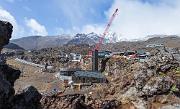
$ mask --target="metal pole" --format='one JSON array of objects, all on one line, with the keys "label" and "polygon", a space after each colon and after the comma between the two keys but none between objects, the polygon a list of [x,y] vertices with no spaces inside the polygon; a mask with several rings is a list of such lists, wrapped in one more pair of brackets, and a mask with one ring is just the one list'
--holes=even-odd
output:
[{"label": "metal pole", "polygon": [[96,51],[93,51],[92,58],[92,71],[98,71],[98,50],[94,50]]}]

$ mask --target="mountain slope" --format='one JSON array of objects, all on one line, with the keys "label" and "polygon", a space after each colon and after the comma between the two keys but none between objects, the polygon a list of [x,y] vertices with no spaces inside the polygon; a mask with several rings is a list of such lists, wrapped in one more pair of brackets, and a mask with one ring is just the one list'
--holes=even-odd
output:
[{"label": "mountain slope", "polygon": [[68,35],[62,35],[60,36],[33,36],[25,37],[18,39],[13,40],[9,41],[20,46],[21,47],[22,47],[27,50],[34,49],[39,49],[44,48],[55,47],[60,46],[65,44],[70,40],[71,40],[72,37]]},{"label": "mountain slope", "polygon": [[[64,45],[81,45],[85,44],[89,45],[93,45],[99,42],[100,36],[94,33],[89,33],[91,34],[77,34],[73,37],[69,35],[50,36],[31,36],[18,39],[12,40],[9,42],[16,44],[21,47],[27,50],[32,49],[38,49],[45,48],[56,47]],[[105,39],[103,42],[102,49],[109,50],[117,51],[122,50],[131,49],[135,49],[142,48],[149,44],[159,44],[163,43],[165,45],[169,47],[175,47],[180,48],[180,37],[175,35],[155,35],[151,36],[148,36],[148,39],[146,40],[128,41],[122,41],[115,43],[109,44],[105,44],[106,40],[108,40],[109,39]]]},{"label": "mountain slope", "polygon": [[96,44],[99,40],[100,37],[96,34],[95,33],[91,33],[89,34],[76,34],[74,38],[67,43],[69,45],[76,45],[85,44],[92,45]]},{"label": "mountain slope", "polygon": [[24,50],[25,49],[21,47],[16,44],[12,43],[10,43],[6,45],[5,44],[4,48],[9,49]]},{"label": "mountain slope", "polygon": [[[56,47],[64,45],[81,45],[85,44],[89,45],[93,45],[99,42],[100,36],[94,33],[90,33],[88,34],[77,34],[73,37],[69,35],[50,36],[33,36],[25,37],[17,39],[11,40],[11,44],[12,43],[19,45],[21,47],[22,47],[27,50],[36,49],[48,48],[52,47]],[[104,43],[109,39],[106,39],[102,42]]]},{"label": "mountain slope", "polygon": [[148,39],[144,41],[145,40],[137,41],[121,41],[116,43],[110,44],[102,45],[101,49],[104,50],[119,51],[131,50],[135,50],[139,49],[146,48],[146,45],[151,44],[163,44],[168,47],[173,48],[179,48],[180,50],[180,37],[175,35],[154,35],[150,37],[148,38],[150,39]]}]

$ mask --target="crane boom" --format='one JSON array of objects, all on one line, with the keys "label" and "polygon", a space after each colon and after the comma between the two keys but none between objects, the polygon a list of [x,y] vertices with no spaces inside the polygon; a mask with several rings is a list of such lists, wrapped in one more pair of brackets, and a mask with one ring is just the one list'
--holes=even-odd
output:
[{"label": "crane boom", "polygon": [[118,10],[117,8],[111,17],[110,20],[107,25],[105,29],[103,34],[102,35],[99,40],[99,43],[96,44],[95,49],[98,50],[100,49],[100,45],[101,46],[104,39],[104,38],[108,32],[109,29],[116,15],[117,15]]},{"label": "crane boom", "polygon": [[93,48],[92,51],[90,51],[89,50],[88,56],[92,56],[92,52],[93,51],[98,50],[100,49],[100,45],[101,46],[104,39],[104,38],[108,32],[109,29],[114,19],[118,12],[118,10],[117,8],[111,17],[107,25],[106,26],[106,27],[103,34],[101,36],[98,43],[96,45],[94,49]]}]

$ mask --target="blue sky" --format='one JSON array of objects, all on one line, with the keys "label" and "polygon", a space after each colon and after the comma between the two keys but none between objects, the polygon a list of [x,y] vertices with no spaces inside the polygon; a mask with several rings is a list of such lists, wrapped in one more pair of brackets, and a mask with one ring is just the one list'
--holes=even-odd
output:
[{"label": "blue sky", "polygon": [[[102,33],[108,20],[115,9],[119,7],[120,11],[111,28],[110,31],[117,33],[119,37],[123,38],[127,38],[129,35],[131,39],[136,38],[141,38],[146,35],[157,34],[180,34],[178,23],[180,23],[177,19],[180,18],[180,15],[176,15],[180,9],[180,2],[177,0],[0,0],[0,19],[9,21],[13,24],[15,29],[13,33],[13,38],[17,38],[22,37],[33,35],[51,35],[66,34],[85,33],[94,32],[98,33]],[[169,28],[165,26],[174,26]],[[156,25],[152,25],[153,22]],[[176,16],[178,18],[173,18]]]},{"label": "blue sky", "polygon": [[161,2],[163,0],[139,0],[144,3],[157,4]]},{"label": "blue sky", "polygon": [[25,29],[29,29],[26,25],[26,20],[31,19],[32,19],[36,20],[39,24],[44,25],[45,28],[49,35],[61,34],[62,33],[58,33],[58,29],[62,29],[61,28],[65,30],[69,29],[70,30],[74,27],[80,28],[85,25],[88,24],[102,24],[106,22],[106,17],[104,12],[108,10],[111,6],[113,2],[112,0],[0,0],[0,7],[9,12],[15,18],[17,23],[23,27]]}]

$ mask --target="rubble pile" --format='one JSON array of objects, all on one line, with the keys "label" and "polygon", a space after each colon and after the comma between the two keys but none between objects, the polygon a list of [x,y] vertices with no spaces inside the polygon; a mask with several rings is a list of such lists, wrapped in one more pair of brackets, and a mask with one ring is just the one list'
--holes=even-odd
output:
[{"label": "rubble pile", "polygon": [[68,95],[60,97],[56,96],[48,97],[43,97],[41,100],[41,104],[42,102],[43,109],[48,109],[52,108],[55,109],[64,109],[62,108],[67,109],[73,109],[71,108],[76,109],[85,109],[87,107],[84,103],[85,101],[85,97],[82,95],[78,94],[74,94],[72,95]]},{"label": "rubble pile", "polygon": [[60,57],[57,55],[59,55],[57,51],[53,51],[49,49],[44,49],[40,50],[34,50],[29,53],[27,53],[21,56],[20,58],[30,62],[32,62],[36,64],[46,64],[44,63],[49,62],[49,64],[54,63],[58,63],[60,61]]},{"label": "rubble pile", "polygon": [[132,63],[133,62],[128,62],[128,60],[126,58],[122,57],[117,57],[113,58],[114,57],[110,58],[106,63],[105,70],[105,72],[118,74],[119,73],[121,72],[117,72],[123,70],[126,68],[128,68],[126,67]]},{"label": "rubble pile", "polygon": [[68,61],[65,58],[65,54],[74,53],[79,53],[83,55],[86,55],[91,48],[87,45],[68,45],[63,46],[54,48],[45,48],[37,50],[32,50],[29,52],[25,54],[20,58],[23,58],[24,59],[38,64],[49,61],[51,63],[65,63]]},{"label": "rubble pile", "polygon": [[[101,90],[95,88],[93,92],[100,93],[102,94],[100,95],[105,95],[103,99],[110,99],[114,98],[123,103],[133,103],[134,106],[138,108],[138,109],[142,107],[146,108],[144,109],[155,106],[153,105],[160,102],[160,104],[164,106],[165,105],[179,104],[180,102],[180,86],[180,73],[179,69],[180,67],[179,60],[180,54],[176,54],[176,59],[173,54],[166,49],[164,48],[160,48],[157,53],[144,63],[136,62],[130,62],[122,61],[120,62],[124,62],[124,64],[119,64],[115,63],[116,61],[111,62],[112,64],[110,69],[111,69],[116,66],[116,68],[120,65],[122,66],[125,65],[125,67],[123,67],[116,69],[117,71],[112,71],[113,73],[109,79],[109,84],[101,87]],[[155,100],[156,97],[162,98],[161,95],[165,95],[167,103],[162,101],[164,100],[156,101]],[[161,106],[157,107],[154,108],[160,108]],[[142,106],[140,107],[137,105]],[[111,61],[113,60],[108,60]]]},{"label": "rubble pile", "polygon": [[[174,86],[179,86],[180,83],[179,82],[180,77],[179,76],[176,72],[175,70],[180,67],[179,62],[179,60],[178,60],[169,52],[164,48],[162,48],[154,57],[150,58],[150,59],[146,64],[147,70],[151,70],[152,71],[154,75],[151,75],[149,79],[149,81],[144,81],[147,83],[142,89],[142,90],[145,94],[146,95],[150,95],[166,93],[170,91],[173,85]],[[145,77],[147,77],[146,75]],[[180,57],[180,54],[179,55]]]},{"label": "rubble pile", "polygon": [[72,95],[56,96],[48,97],[44,97],[41,99],[42,107],[44,109],[53,109],[51,108],[56,109],[114,109],[118,108],[119,104],[119,102],[115,100],[107,100],[93,99],[87,96],[80,94],[70,94]]},{"label": "rubble pile", "polygon": [[74,65],[75,67],[78,66],[74,64],[77,64],[68,60],[71,60],[68,58],[70,58],[69,54],[72,53],[77,53],[86,54],[89,52],[87,51],[91,49],[88,45],[71,45],[67,46],[63,46],[54,48],[45,48],[38,50],[33,50],[26,52],[22,55],[16,56],[19,58],[27,61],[30,62],[37,64],[45,65],[47,63],[49,64],[47,65],[54,66],[55,70],[55,71],[59,71],[59,68],[65,68],[71,66],[73,67]]},{"label": "rubble pile", "polygon": [[[163,109],[169,107],[175,108],[176,109],[176,105],[180,104],[180,89],[179,84],[180,78],[179,61],[172,56],[174,55],[167,51],[163,47],[161,50],[157,50],[158,52],[148,60],[146,62],[142,63],[134,61],[129,62],[129,61],[123,58],[109,59],[107,63],[105,72],[112,72],[107,77],[110,83],[106,84],[97,84],[93,86],[91,90],[91,94],[86,93],[83,96],[86,97],[80,100],[82,104],[77,104],[83,109],[122,109],[136,108],[139,109],[158,109],[156,108]],[[41,101],[42,105],[46,108],[63,108],[72,109],[70,108],[77,109],[73,107],[74,102],[79,98],[79,96],[72,100],[72,98],[67,96],[61,97],[46,97]],[[70,104],[69,101],[73,101]],[[70,96],[75,96],[74,94]]]}]

